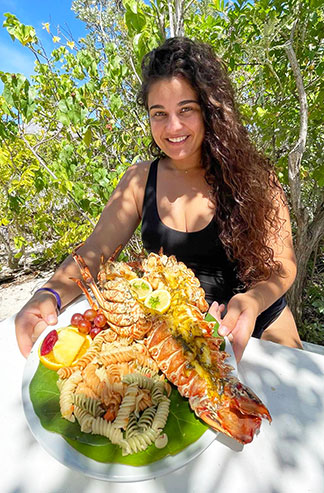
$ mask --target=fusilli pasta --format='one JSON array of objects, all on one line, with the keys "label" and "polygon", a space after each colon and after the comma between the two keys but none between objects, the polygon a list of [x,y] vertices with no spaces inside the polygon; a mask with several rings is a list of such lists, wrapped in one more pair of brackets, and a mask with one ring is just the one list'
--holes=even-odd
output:
[{"label": "fusilli pasta", "polygon": [[155,362],[151,359],[147,350],[143,344],[119,337],[110,328],[98,334],[92,342],[87,352],[77,362],[74,366],[61,368],[58,372],[59,377],[57,384],[60,391],[60,407],[62,416],[70,421],[78,421],[82,432],[102,435],[106,437],[113,443],[121,447],[123,455],[135,453],[142,451],[155,442],[166,424],[170,402],[166,394],[169,389]]}]

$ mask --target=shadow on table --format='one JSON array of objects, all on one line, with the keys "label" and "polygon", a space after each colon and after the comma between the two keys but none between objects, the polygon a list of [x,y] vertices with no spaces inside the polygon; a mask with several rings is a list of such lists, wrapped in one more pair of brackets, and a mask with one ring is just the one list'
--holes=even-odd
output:
[{"label": "shadow on table", "polygon": [[[324,415],[324,404],[323,393],[319,391],[324,384],[324,376],[322,367],[316,363],[316,358],[309,352],[297,349],[289,349],[277,344],[260,341],[259,353],[266,359],[271,359],[272,365],[267,364],[263,366],[260,362],[260,356],[256,364],[249,361],[242,362],[241,374],[244,380],[253,388],[261,389],[261,397],[268,406],[274,422],[277,426],[273,427],[272,445],[274,452],[274,456],[277,462],[278,474],[285,469],[291,472],[301,466],[301,453],[306,450],[313,463],[324,477],[323,456],[323,448],[318,449],[315,444],[316,437],[316,429],[320,430]],[[304,437],[303,450],[301,450],[300,440],[295,436]],[[277,491],[275,483],[273,492]],[[274,400],[274,393],[278,394]]]}]

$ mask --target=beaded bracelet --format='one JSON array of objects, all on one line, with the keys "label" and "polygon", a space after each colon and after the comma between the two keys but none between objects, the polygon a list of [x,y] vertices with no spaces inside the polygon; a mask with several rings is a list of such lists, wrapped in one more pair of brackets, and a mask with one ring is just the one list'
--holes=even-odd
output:
[{"label": "beaded bracelet", "polygon": [[42,287],[44,288],[38,288],[40,289],[36,290],[34,294],[41,291],[47,291],[51,293],[56,297],[57,303],[57,308],[60,313],[62,303],[61,300],[60,295],[54,290],[50,288]]}]

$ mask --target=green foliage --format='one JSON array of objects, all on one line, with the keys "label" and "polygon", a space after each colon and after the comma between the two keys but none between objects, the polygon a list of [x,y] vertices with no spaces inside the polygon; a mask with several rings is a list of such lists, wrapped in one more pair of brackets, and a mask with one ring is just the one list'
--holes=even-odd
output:
[{"label": "green foliage", "polygon": [[17,39],[21,44],[25,46],[31,43],[36,43],[37,39],[35,30],[32,26],[28,26],[20,23],[16,16],[9,13],[5,13],[4,15],[6,19],[3,24],[3,27],[6,27],[8,32],[13,40]]},{"label": "green foliage", "polygon": [[36,91],[30,84],[26,77],[21,74],[7,74],[0,72],[1,79],[4,84],[4,89],[2,95],[4,99],[3,104],[3,108],[7,114],[13,117],[15,116],[14,110],[21,114],[24,119],[27,123],[30,122],[34,112],[36,104],[35,103]]},{"label": "green foliage", "polygon": [[[96,48],[91,38],[80,42],[75,50],[72,42],[54,48],[50,56],[45,53],[32,29],[24,25],[14,16],[7,14],[4,24],[12,38],[20,41],[36,54],[35,73],[29,81],[24,75],[0,73],[4,88],[0,101],[1,122],[0,127],[0,152],[1,180],[0,203],[3,212],[2,233],[16,258],[22,258],[26,249],[33,250],[35,245],[40,252],[35,252],[35,263],[49,262],[60,263],[75,244],[79,244],[87,237],[123,172],[133,161],[134,156],[145,157],[143,142],[146,127],[134,112],[137,80],[132,80],[124,85],[125,78],[130,75],[130,66],[119,54],[114,43],[107,42],[102,51]],[[131,89],[134,100],[130,103],[127,97]]]}]

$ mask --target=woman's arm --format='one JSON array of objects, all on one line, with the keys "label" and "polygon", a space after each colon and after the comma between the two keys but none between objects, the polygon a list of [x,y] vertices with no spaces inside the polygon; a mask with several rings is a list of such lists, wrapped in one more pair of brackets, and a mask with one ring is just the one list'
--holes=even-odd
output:
[{"label": "woman's arm", "polygon": [[[147,174],[148,164],[142,163],[133,166],[126,171],[104,209],[93,232],[83,245],[79,248],[78,252],[85,260],[93,276],[97,275],[99,268],[101,254],[108,258],[121,243],[124,247],[133,234],[141,219],[141,211]],[[34,342],[47,325],[55,325],[57,321],[56,298],[50,293],[42,291],[35,294],[20,311],[15,319],[17,340],[21,353],[26,357],[29,353]],[[61,298],[63,307],[72,301],[82,293],[76,284],[71,278],[80,278],[80,272],[71,255],[59,266],[54,274],[43,287],[51,288],[58,292]]]},{"label": "woman's arm", "polygon": [[259,282],[250,289],[243,293],[240,293],[232,297],[227,306],[227,312],[222,321],[218,332],[222,335],[229,335],[233,342],[233,349],[239,362],[246,345],[253,332],[256,320],[259,315],[270,306],[291,287],[295,279],[296,273],[296,261],[293,246],[291,226],[288,207],[285,205],[280,197],[280,206],[279,215],[282,225],[279,232],[275,235],[269,236],[269,246],[274,250],[274,259],[281,262],[281,270],[279,274],[274,272],[268,280]]}]

